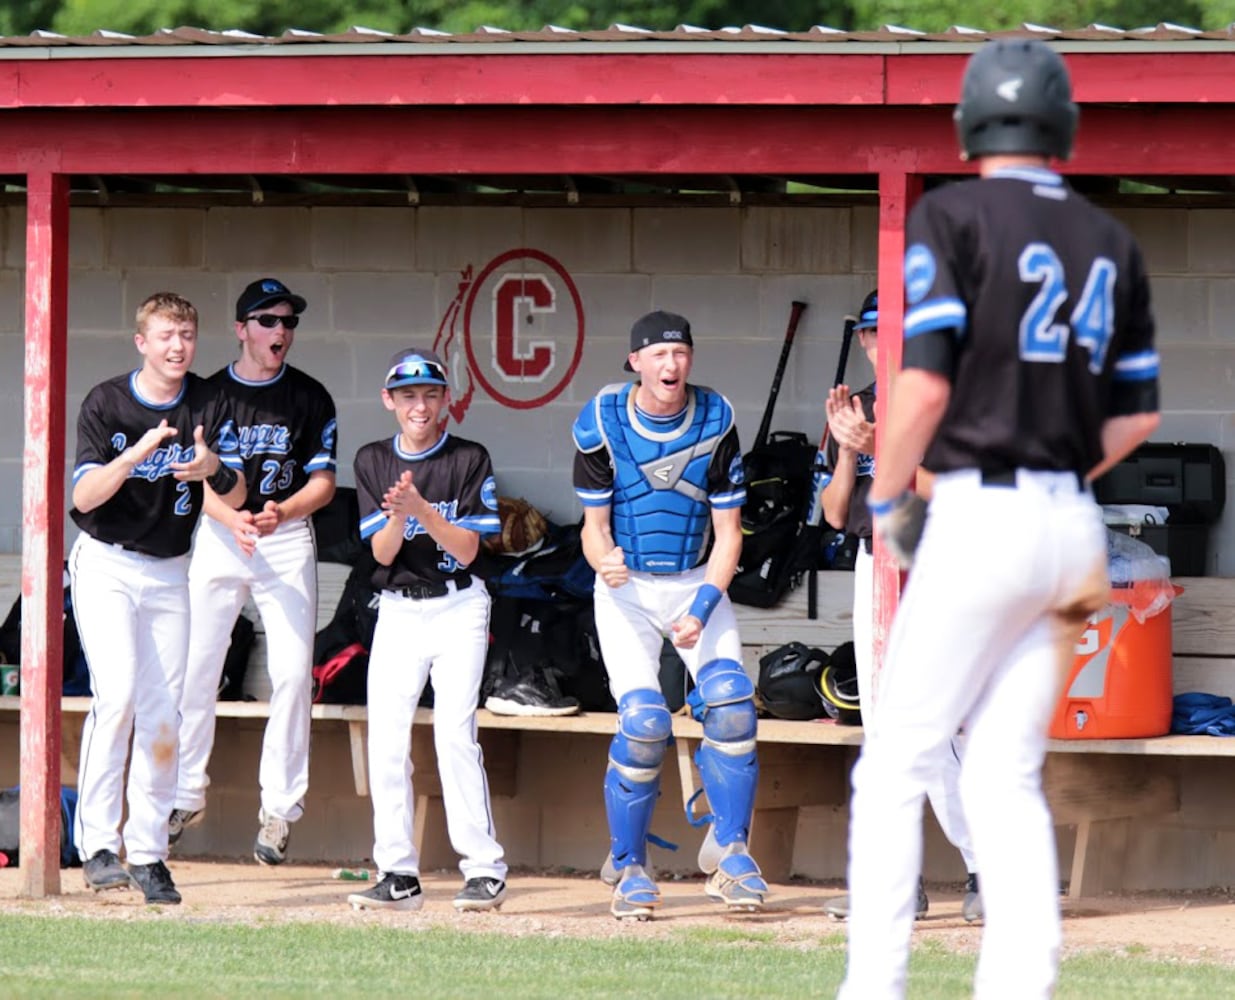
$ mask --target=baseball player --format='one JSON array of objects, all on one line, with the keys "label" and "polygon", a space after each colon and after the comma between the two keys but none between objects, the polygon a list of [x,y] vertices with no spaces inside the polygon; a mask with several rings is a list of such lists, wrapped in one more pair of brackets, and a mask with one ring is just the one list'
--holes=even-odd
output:
[{"label": "baseball player", "polygon": [[434,692],[434,741],[450,840],[461,861],[465,884],[452,903],[460,911],[497,909],[505,899],[507,867],[495,836],[483,756],[477,741],[476,713],[488,639],[489,596],[484,583],[467,570],[478,554],[481,536],[500,531],[497,496],[489,455],[483,446],[448,434],[441,428],[449,401],[448,374],[439,356],[429,350],[414,348],[396,353],[385,376],[382,401],[396,418],[400,433],[361,447],[354,462],[362,538],[368,540],[378,565],[372,584],[382,593],[368,671],[368,757],[374,816],[374,861],[384,877],[370,889],[347,897],[355,908],[421,909],[418,853],[413,842],[414,804],[410,758],[411,725],[424,687],[431,678]]},{"label": "baseball player", "polygon": [[[851,396],[848,385],[833,386],[825,403],[830,434],[827,445],[825,481],[821,495],[824,516],[830,525],[859,539],[854,568],[853,626],[859,700],[862,707],[864,733],[874,727],[877,701],[873,661],[873,570],[871,517],[865,504],[875,470],[874,443],[875,387],[873,383]],[[963,741],[955,736],[950,742],[926,791],[944,834],[962,855],[967,871],[966,889],[961,914],[968,923],[981,918],[981,900],[969,833],[961,805],[959,787],[960,763]],[[872,368],[877,364],[878,290],[870,292],[863,302],[854,330]],[[848,916],[849,902],[847,895],[830,900],[824,907],[828,915],[841,920]],[[920,879],[915,917],[926,916],[929,900]]]},{"label": "baseball player", "polygon": [[259,769],[261,801],[254,855],[261,864],[274,865],[285,860],[290,824],[300,818],[308,782],[312,660],[317,604],[316,552],[310,514],[329,503],[335,491],[336,415],[332,397],[318,381],[286,363],[306,301],[273,277],[249,283],[236,301],[235,330],[241,356],[209,379],[210,386],[225,399],[232,418],[223,431],[227,441],[234,442],[244,464],[247,494],[239,509],[231,509],[207,489],[203,521],[196,537],[189,575],[192,622],[189,660],[181,706],[179,774],[175,805],[170,817],[169,839],[174,845],[185,828],[202,820],[209,781],[206,770],[213,746],[217,694],[233,626],[244,602],[252,595],[264,623],[272,688]]},{"label": "baseball player", "polygon": [[[1158,424],[1158,365],[1148,285],[1140,252],[1126,228],[1073,192],[1049,164],[1070,154],[1077,116],[1066,66],[1058,54],[1038,40],[1004,39],[983,44],[967,65],[955,119],[963,152],[979,162],[980,178],[933,189],[916,204],[906,225],[904,366],[894,385],[869,502],[876,533],[904,567],[917,554],[895,619],[880,680],[876,729],[867,736],[855,773],[849,848],[850,917],[845,1000],[902,997],[921,852],[921,801],[941,755],[962,722],[967,731],[960,787],[982,881],[985,927],[975,983],[977,998],[1046,998],[1053,993],[1060,941],[1057,870],[1052,821],[1040,784],[1048,725],[1086,617],[1103,606],[1108,591],[1104,527],[1088,483],[1146,438]],[[920,460],[935,477],[929,512],[908,488]]]},{"label": "baseball player", "polygon": [[698,863],[709,876],[705,892],[735,910],[759,910],[769,889],[747,847],[758,774],[754,685],[743,670],[736,618],[725,592],[734,575],[742,544],[740,514],[745,495],[742,459],[731,403],[713,390],[688,384],[694,354],[690,323],[680,315],[657,310],[633,324],[626,370],[638,373],[637,382],[605,386],[584,408],[574,423],[574,488],[584,507],[583,549],[597,575],[594,596],[597,631],[619,715],[603,786],[612,846],[600,875],[614,887],[610,912],[618,919],[649,919],[662,898],[647,868],[647,840],[671,729],[671,715],[657,679],[663,637],[669,635],[696,683],[706,708],[698,763],[711,812]]},{"label": "baseball player", "polygon": [[[189,644],[188,551],[203,502],[203,481],[228,505],[242,502],[246,487],[239,455],[222,433],[227,415],[224,400],[190,370],[196,351],[197,311],[185,298],[166,292],[150,296],[137,308],[135,342],[143,360],[138,370],[103,381],[88,393],[79,412],[71,516],[81,530],[69,560],[74,611],[88,665],[93,698],[83,726],[75,830],[87,886],[94,890],[138,886],[149,903],[179,903],[181,899],[165,863],[168,853],[168,820],[175,794],[178,708]],[[121,829],[130,741],[132,745],[127,792],[128,817]],[[118,860],[122,845],[128,860],[127,871]]]}]

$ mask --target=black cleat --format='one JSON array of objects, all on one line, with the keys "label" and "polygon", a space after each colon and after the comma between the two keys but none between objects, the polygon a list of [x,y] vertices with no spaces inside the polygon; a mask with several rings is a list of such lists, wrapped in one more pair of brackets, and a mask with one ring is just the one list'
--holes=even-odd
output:
[{"label": "black cleat", "polygon": [[86,886],[96,892],[104,890],[122,888],[127,889],[135,887],[133,881],[116,854],[109,850],[104,849],[97,852],[83,864],[83,873]]},{"label": "black cleat", "polygon": [[506,896],[506,885],[504,881],[490,877],[475,877],[467,880],[465,886],[456,896],[453,901],[454,909],[461,911],[480,911],[500,908]]},{"label": "black cleat", "polygon": [[347,899],[354,909],[360,910],[370,908],[415,911],[423,907],[424,897],[419,880],[416,876],[393,873],[385,875],[377,885],[367,891],[350,894]]},{"label": "black cleat", "polygon": [[129,873],[134,884],[144,892],[146,904],[179,904],[182,896],[176,889],[170,872],[162,860],[146,865],[129,865]]}]

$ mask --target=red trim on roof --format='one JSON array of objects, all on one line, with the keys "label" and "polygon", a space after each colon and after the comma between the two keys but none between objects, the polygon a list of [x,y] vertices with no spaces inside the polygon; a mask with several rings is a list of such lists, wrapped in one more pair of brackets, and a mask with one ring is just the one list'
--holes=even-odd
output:
[{"label": "red trim on roof", "polygon": [[[859,108],[607,108],[530,108],[398,109],[210,110],[189,115],[173,111],[45,111],[0,115],[0,173],[22,173],[37,167],[75,174],[561,174],[565,173],[690,174],[938,173],[962,173],[949,108],[888,108],[877,114]],[[1096,174],[1228,174],[1231,156],[1224,146],[1203,139],[1229,130],[1227,107],[1199,105],[1188,107],[1092,107],[1085,110],[1071,171]]]},{"label": "red trim on roof", "polygon": [[[234,107],[536,105],[744,105],[824,106],[954,104],[968,53],[884,55],[828,51],[818,54],[745,53],[739,50],[728,53],[673,53],[521,54],[467,53],[436,55],[272,55],[258,52],[216,57],[169,57],[26,60],[0,62],[0,108]],[[1109,54],[1081,53],[1067,56],[1078,99],[1083,102],[1235,102],[1233,53],[1141,53],[1124,49]]]}]

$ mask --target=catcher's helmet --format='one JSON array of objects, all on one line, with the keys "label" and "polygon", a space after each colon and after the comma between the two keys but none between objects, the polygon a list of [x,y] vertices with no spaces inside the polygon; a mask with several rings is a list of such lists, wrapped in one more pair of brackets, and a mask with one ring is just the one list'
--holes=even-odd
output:
[{"label": "catcher's helmet", "polygon": [[823,717],[825,709],[819,690],[819,676],[828,663],[828,655],[820,649],[806,647],[803,643],[794,641],[775,649],[760,659],[758,693],[766,709],[777,718],[793,720],[809,720]]},{"label": "catcher's helmet", "polygon": [[854,327],[855,331],[878,328],[878,293],[877,289],[871,291],[864,299],[858,315],[858,321]]},{"label": "catcher's helmet", "polygon": [[857,677],[856,660],[853,641],[849,641],[837,647],[830,656],[827,664],[817,678],[825,712],[839,723],[845,725],[861,725],[861,716]]},{"label": "catcher's helmet", "polygon": [[960,101],[953,115],[965,159],[996,154],[1029,154],[1067,159],[1070,155],[1079,111],[1073,101],[1069,74],[1061,56],[1043,42],[1031,39],[1002,39],[984,44],[969,60],[964,77]]}]

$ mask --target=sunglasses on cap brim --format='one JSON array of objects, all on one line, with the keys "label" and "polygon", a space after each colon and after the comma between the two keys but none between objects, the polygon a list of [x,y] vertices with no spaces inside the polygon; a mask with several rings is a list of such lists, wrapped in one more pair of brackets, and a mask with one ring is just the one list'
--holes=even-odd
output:
[{"label": "sunglasses on cap brim", "polygon": [[264,328],[272,329],[281,323],[285,329],[293,330],[299,325],[300,317],[296,315],[285,316],[276,314],[255,314],[245,317],[245,321],[255,321]]},{"label": "sunglasses on cap brim", "polygon": [[443,366],[435,362],[422,359],[405,361],[391,368],[388,372],[385,381],[388,388],[397,387],[396,383],[409,379],[414,379],[419,381],[446,385],[448,381]]}]

